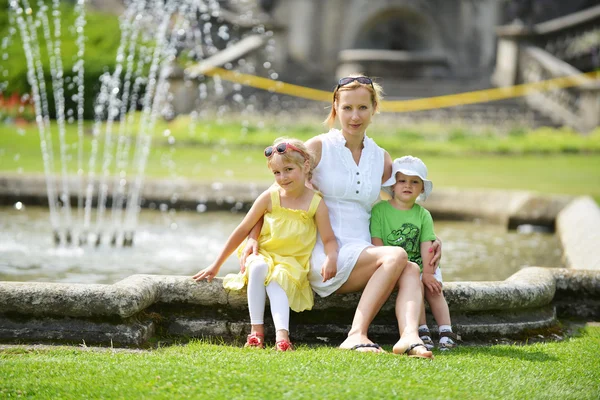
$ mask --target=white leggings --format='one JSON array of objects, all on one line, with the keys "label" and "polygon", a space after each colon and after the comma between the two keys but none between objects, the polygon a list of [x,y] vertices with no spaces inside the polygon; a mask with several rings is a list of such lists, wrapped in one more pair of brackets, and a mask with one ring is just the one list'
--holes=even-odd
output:
[{"label": "white leggings", "polygon": [[266,301],[266,296],[268,294],[273,321],[276,330],[285,330],[289,332],[289,317],[290,313],[288,296],[278,283],[273,280],[265,287],[264,283],[268,273],[268,264],[257,260],[248,265],[248,285],[247,290],[250,319],[252,325],[260,325],[264,324],[264,312]]}]

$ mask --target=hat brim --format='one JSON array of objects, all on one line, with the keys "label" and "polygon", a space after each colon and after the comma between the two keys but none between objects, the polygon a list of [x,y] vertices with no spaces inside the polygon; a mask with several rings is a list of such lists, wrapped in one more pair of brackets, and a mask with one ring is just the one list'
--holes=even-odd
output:
[{"label": "hat brim", "polygon": [[432,191],[433,185],[431,181],[427,179],[422,177],[411,170],[400,169],[396,169],[388,180],[382,184],[382,189],[391,196],[392,194],[391,186],[393,186],[396,182],[395,176],[398,171],[405,175],[410,176],[419,176],[424,184],[424,188],[423,193],[419,194],[418,200],[424,201],[428,198]]}]

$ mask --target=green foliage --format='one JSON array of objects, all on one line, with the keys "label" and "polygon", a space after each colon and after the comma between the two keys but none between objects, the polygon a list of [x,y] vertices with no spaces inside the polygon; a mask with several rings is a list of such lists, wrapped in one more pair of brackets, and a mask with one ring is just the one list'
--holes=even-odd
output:
[{"label": "green foliage", "polygon": [[15,347],[0,350],[0,397],[9,398],[23,396],[43,399],[70,398],[141,398],[166,399],[179,398],[238,399],[248,398],[335,399],[451,398],[462,399],[546,399],[550,398],[597,399],[600,395],[600,327],[587,327],[580,336],[557,342],[528,345],[500,345],[484,347],[461,347],[446,353],[436,352],[434,361],[413,359],[388,353],[384,354],[367,354],[338,349],[333,346],[311,347],[300,345],[294,353],[278,353],[271,349],[261,350],[245,349],[240,346],[219,345],[201,341],[193,341],[186,345],[165,347],[148,351],[136,351],[71,347]]},{"label": "green foliage", "polygon": [[[84,77],[85,97],[85,118],[92,119],[94,115],[94,101],[99,89],[99,78],[104,72],[113,70],[116,62],[116,53],[120,40],[120,31],[118,17],[110,14],[86,11],[86,23],[84,30],[86,38],[84,58],[85,73]],[[1,91],[7,97],[14,93],[22,94],[30,93],[30,86],[27,80],[27,66],[21,38],[16,24],[10,24],[8,8],[8,0],[0,0],[0,38],[10,38],[11,42],[5,52],[6,56],[0,60],[0,84],[4,82],[8,85]],[[77,91],[76,87],[69,89],[68,82],[74,74],[73,67],[78,60],[75,30],[76,17],[72,3],[61,2],[61,43],[60,48],[64,74],[66,79],[65,83],[66,93],[65,97],[66,109],[76,109],[72,96]],[[44,73],[50,104],[55,104],[51,87],[51,77],[46,47],[41,29],[38,29],[38,36],[44,69]],[[37,10],[37,2],[31,1],[34,11],[34,16]],[[56,111],[51,107],[50,112],[54,117]],[[50,4],[50,10],[52,2],[46,0],[46,4]],[[52,27],[52,15],[50,21]]]}]

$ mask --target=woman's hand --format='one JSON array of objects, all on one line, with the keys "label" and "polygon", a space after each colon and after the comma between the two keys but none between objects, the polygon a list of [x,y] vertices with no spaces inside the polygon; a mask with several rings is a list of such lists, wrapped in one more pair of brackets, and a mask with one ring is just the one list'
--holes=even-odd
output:
[{"label": "woman's hand", "polygon": [[441,259],[442,253],[442,243],[440,239],[436,238],[437,239],[433,242],[431,247],[429,249],[429,253],[433,252],[434,253],[432,258],[430,262],[430,266],[434,269],[434,272],[437,268]]},{"label": "woman's hand", "polygon": [[219,270],[220,269],[214,264],[200,271],[192,277],[196,282],[198,282],[205,279],[209,282],[211,282],[217,274]]},{"label": "woman's hand", "polygon": [[244,274],[246,267],[246,261],[248,256],[252,254],[258,255],[258,242],[255,238],[248,237],[246,244],[240,255],[240,272]]}]

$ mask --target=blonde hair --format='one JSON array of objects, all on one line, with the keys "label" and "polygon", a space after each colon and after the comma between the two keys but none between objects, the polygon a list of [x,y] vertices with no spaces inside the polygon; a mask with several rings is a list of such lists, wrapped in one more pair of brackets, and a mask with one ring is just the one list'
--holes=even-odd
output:
[{"label": "blonde hair", "polygon": [[[373,84],[362,84],[357,81],[356,80],[346,85],[342,86],[337,85],[333,93],[332,103],[330,113],[323,123],[331,129],[334,126],[337,115],[336,106],[339,99],[338,93],[341,91],[345,91],[354,90],[360,87],[366,88],[371,94],[371,101],[376,113],[379,113],[379,106],[383,98],[383,88],[371,78]],[[360,77],[362,76],[367,77],[363,74],[351,74],[347,77]]]},{"label": "blonde hair", "polygon": [[[272,145],[274,147],[281,143],[287,143],[299,149],[302,153],[293,150],[289,150],[282,154],[275,152],[285,160],[291,162],[292,162],[302,168],[307,160],[309,163],[309,170],[307,176],[309,183],[312,179],[312,174],[316,163],[314,154],[305,146],[304,142],[298,139],[285,137],[280,137],[275,139]],[[271,170],[271,162],[273,158],[272,156],[267,159],[267,165]]]}]

